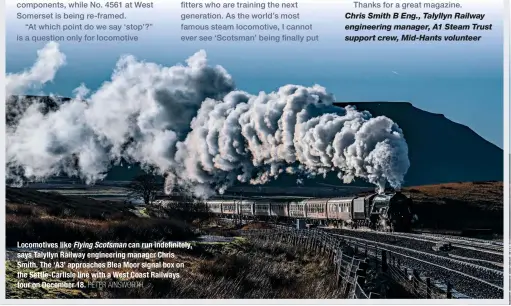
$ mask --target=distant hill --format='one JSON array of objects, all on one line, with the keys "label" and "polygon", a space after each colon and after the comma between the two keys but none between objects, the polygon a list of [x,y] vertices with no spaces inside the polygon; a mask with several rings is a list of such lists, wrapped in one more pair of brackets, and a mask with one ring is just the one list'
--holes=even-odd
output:
[{"label": "distant hill", "polygon": [[367,110],[374,116],[387,116],[397,123],[403,131],[409,148],[410,168],[405,178],[405,185],[408,186],[456,182],[491,181],[503,181],[503,150],[481,137],[467,126],[453,122],[443,115],[427,112],[415,107],[411,103],[397,102],[365,102],[351,103],[338,103],[339,106],[354,105],[359,110]]},{"label": "distant hill", "polygon": [[[344,102],[335,104],[341,106],[354,105],[359,110],[367,110],[374,116],[387,116],[397,123],[403,131],[409,147],[409,155],[411,166],[405,178],[405,186],[413,186],[454,182],[491,181],[503,181],[503,150],[484,139],[466,126],[453,122],[442,115],[427,112],[415,107],[411,103],[401,102]],[[128,181],[141,172],[140,168],[136,165],[113,166],[106,179],[110,181]],[[304,180],[303,185],[311,187],[321,184],[342,185],[338,178],[333,174],[326,177]],[[268,184],[267,186],[283,187],[296,186],[296,177],[284,175],[277,180]],[[9,110],[9,103],[23,103],[28,104],[38,97],[13,97],[7,101]],[[42,97],[50,110],[59,107],[57,103],[47,97]],[[7,111],[6,120],[11,123],[16,121],[17,113]],[[371,186],[363,182],[354,182],[355,186]],[[62,97],[62,103],[70,99]]]}]

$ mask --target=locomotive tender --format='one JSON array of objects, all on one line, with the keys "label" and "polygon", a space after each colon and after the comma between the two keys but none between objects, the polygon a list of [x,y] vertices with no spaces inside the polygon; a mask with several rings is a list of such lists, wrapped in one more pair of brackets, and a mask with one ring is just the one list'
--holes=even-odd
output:
[{"label": "locomotive tender", "polygon": [[367,227],[382,231],[397,231],[406,232],[411,230],[412,223],[415,217],[412,212],[412,200],[399,192],[386,192],[381,194],[377,193],[361,197],[325,198],[315,198],[298,201],[246,199],[240,200],[210,200],[205,202],[211,213],[220,215],[224,217],[233,218],[290,221],[296,219],[304,219],[313,224],[359,227]]}]

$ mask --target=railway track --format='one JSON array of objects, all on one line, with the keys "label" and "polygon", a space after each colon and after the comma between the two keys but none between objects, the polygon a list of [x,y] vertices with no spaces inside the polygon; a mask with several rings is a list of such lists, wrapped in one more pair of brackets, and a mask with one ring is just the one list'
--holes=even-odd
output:
[{"label": "railway track", "polygon": [[426,232],[422,232],[418,231],[417,233],[421,235],[427,236],[432,238],[441,239],[448,239],[458,241],[464,241],[467,243],[471,243],[487,245],[492,246],[498,249],[498,248],[503,249],[504,245],[502,241],[488,240],[481,239],[475,238],[465,237],[450,235],[438,234]]},{"label": "railway track", "polygon": [[[380,250],[385,249],[398,257],[402,266],[422,272],[421,278],[428,277],[432,279],[451,283],[457,291],[472,298],[493,299],[501,299],[503,295],[504,270],[501,266],[503,259],[503,252],[499,252],[500,248],[499,244],[478,239],[465,239],[461,237],[424,234],[400,233],[391,233],[345,229],[318,228],[311,231],[320,231],[356,245],[360,249],[368,248],[368,253],[378,256],[378,252],[370,249],[375,246]],[[436,253],[430,247],[438,242],[450,242],[459,250],[463,250],[462,255],[445,253],[446,252]],[[278,224],[272,223],[274,227],[283,229],[292,230],[293,225],[282,223]]]},{"label": "railway track", "polygon": [[365,243],[369,243],[383,247],[392,251],[392,249],[403,252],[410,252],[418,256],[417,258],[425,257],[429,257],[438,262],[439,261],[448,262],[453,265],[464,266],[470,268],[489,272],[490,274],[494,274],[498,276],[503,276],[504,272],[502,270],[490,268],[460,260],[447,257],[426,252],[405,247],[398,246],[391,244],[373,241],[368,239],[358,238],[346,235],[336,234],[330,234],[332,235],[342,237],[349,240],[363,241]]},{"label": "railway track", "polygon": [[[336,237],[363,251],[367,248],[368,255],[381,259],[381,250],[386,250],[391,253],[395,264],[409,269],[409,273],[414,269],[421,272],[419,276],[424,282],[426,278],[430,278],[434,283],[445,286],[447,282],[451,283],[458,295],[467,297],[485,299],[501,299],[503,296],[503,278],[504,274],[503,269],[499,269],[492,265],[487,266],[483,265],[477,260],[469,260],[465,258],[454,256],[446,256],[424,251],[410,247],[396,245],[395,243],[388,243],[380,241],[376,239],[366,239],[349,235],[337,234],[324,229],[319,228],[312,231],[320,231],[330,236]],[[392,236],[392,233],[380,235],[380,238]],[[277,226],[283,229],[284,228],[290,229],[290,226]],[[390,237],[393,239],[402,239],[402,237]],[[361,233],[358,231],[349,231],[352,233]]]},{"label": "railway track", "polygon": [[[477,263],[481,266],[489,268],[502,268],[504,260],[504,252],[500,252],[493,248],[488,248],[480,242],[474,243],[455,241],[443,239],[424,236],[420,234],[398,233],[394,233],[345,229],[322,228],[322,230],[329,231],[335,233],[341,234],[373,240],[420,251],[436,255],[437,256],[449,258],[462,257],[469,258],[471,262]],[[453,249],[447,252],[438,252],[431,249],[434,245],[451,241]]]},{"label": "railway track", "polygon": [[502,298],[503,294],[503,270],[494,269],[483,266],[455,258],[451,258],[400,246],[352,236],[332,233],[329,234],[347,241],[361,249],[368,248],[369,253],[377,254],[374,250],[375,247],[381,250],[386,250],[391,253],[399,259],[401,265],[422,271],[423,277],[431,277],[432,279],[448,281],[453,285],[456,290],[468,296],[476,298]]},{"label": "railway track", "polygon": [[472,238],[455,236],[434,234],[426,233],[397,233],[404,237],[418,237],[434,241],[441,242],[439,241],[450,242],[458,245],[461,247],[475,247],[484,252],[502,254],[504,250],[503,242]]}]

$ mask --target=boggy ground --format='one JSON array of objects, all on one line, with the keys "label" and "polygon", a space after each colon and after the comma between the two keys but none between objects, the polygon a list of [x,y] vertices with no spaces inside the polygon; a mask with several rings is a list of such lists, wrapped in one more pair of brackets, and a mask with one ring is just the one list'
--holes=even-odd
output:
[{"label": "boggy ground", "polygon": [[[15,261],[9,261],[6,266],[7,270],[7,298],[128,298],[133,299],[142,298],[146,299],[159,298],[165,299],[174,298],[200,299],[233,298],[245,299],[254,298],[340,298],[341,294],[336,287],[333,267],[326,259],[281,246],[269,246],[243,239],[236,239],[231,243],[214,243],[206,245],[196,245],[193,251],[179,251],[174,262],[184,263],[184,268],[172,270],[180,274],[179,279],[141,279],[143,284],[137,288],[69,289],[61,288],[53,289],[31,288],[20,289],[15,286],[18,281],[16,272],[42,271],[42,269],[17,269]],[[132,271],[146,272],[142,269],[116,269],[123,272]],[[29,278],[29,282],[39,282],[45,279]],[[93,269],[80,269],[81,272],[93,272]],[[111,269],[102,269],[106,272]],[[86,286],[89,280],[85,279]]]},{"label": "boggy ground", "polygon": [[[276,244],[268,245],[238,237],[226,242],[197,242],[197,235],[224,232],[232,237],[234,232],[217,222],[204,222],[188,220],[181,214],[178,220],[167,213],[164,218],[155,217],[149,209],[145,218],[138,217],[129,211],[134,207],[110,206],[102,202],[81,198],[34,192],[25,192],[20,189],[9,189],[6,206],[7,220],[7,253],[6,272],[7,298],[147,298],[176,298],[199,299],[234,298],[340,298],[333,267],[328,260],[300,249]],[[92,279],[76,279],[72,281],[83,281],[86,285],[85,289],[69,288],[18,288],[18,272],[28,272],[42,271],[42,268],[17,268],[16,248],[17,242],[101,241],[150,242],[159,240],[170,241],[195,241],[193,249],[172,249],[177,258],[162,260],[183,263],[183,268],[169,269],[174,273],[179,273],[179,279],[138,279],[140,286],[133,288],[100,288],[88,286]],[[28,277],[23,282],[38,282],[45,281],[57,283],[63,280]],[[120,268],[117,272],[147,272],[147,269]],[[64,262],[105,261],[89,259],[59,260]],[[81,268],[72,272],[95,272],[95,269]],[[45,271],[71,271],[67,269],[45,269]],[[105,272],[112,272],[116,269],[101,269]],[[122,262],[121,258],[109,261]],[[139,252],[153,252],[146,249]]]}]

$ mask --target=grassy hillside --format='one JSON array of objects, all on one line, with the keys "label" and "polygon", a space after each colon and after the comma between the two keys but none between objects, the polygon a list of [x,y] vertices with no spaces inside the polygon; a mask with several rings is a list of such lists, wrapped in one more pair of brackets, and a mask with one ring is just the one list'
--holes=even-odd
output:
[{"label": "grassy hillside", "polygon": [[195,237],[191,229],[182,221],[174,219],[154,218],[139,218],[130,210],[134,207],[114,202],[104,202],[78,196],[65,196],[54,193],[45,193],[27,189],[8,188],[6,195],[6,237],[7,247],[15,247],[17,242],[36,241],[56,242],[63,241],[73,242],[78,241],[144,241],[156,239],[183,240],[190,239]]},{"label": "grassy hillside", "polygon": [[433,228],[449,229],[482,228],[492,229],[496,232],[502,233],[504,220],[503,209],[503,182],[468,182],[466,183],[452,183],[420,186],[405,188],[402,192],[411,197],[414,202],[414,209],[424,227]]},{"label": "grassy hillside", "polygon": [[[131,207],[113,203],[106,203],[76,196],[72,197],[29,190],[8,188],[7,193],[7,235],[6,292],[7,298],[71,298],[149,298],[339,298],[342,293],[337,287],[334,268],[327,258],[310,254],[302,249],[283,245],[267,245],[238,238],[226,243],[197,241],[196,228],[184,218],[168,215],[164,218],[158,218],[151,214],[143,218],[137,217],[130,212]],[[176,259],[152,259],[136,261],[157,263],[163,261],[182,263],[184,267],[180,269],[166,269],[161,270],[181,273],[179,279],[161,279],[157,278],[135,279],[135,283],[141,285],[134,288],[110,288],[87,287],[83,289],[49,288],[18,288],[18,272],[41,272],[41,268],[18,268],[16,242],[44,242],[75,241],[150,242],[159,240],[170,241],[183,240],[192,241],[194,247],[190,249],[171,249],[176,255]],[[23,282],[34,283],[48,282],[59,283],[64,281],[57,279],[49,279],[42,276],[31,276]],[[81,260],[87,262],[113,261],[121,263],[122,259],[89,259]],[[128,272],[146,272],[148,269],[124,268],[115,271]],[[65,268],[44,268],[46,272],[78,271]],[[154,252],[162,250],[145,249],[129,249],[133,252]],[[79,268],[80,272],[96,272],[95,268]],[[73,259],[59,259],[63,262],[77,262]],[[94,279],[79,279],[87,284]],[[105,273],[114,269],[103,269]],[[160,271],[159,267],[151,271]],[[121,251],[119,249],[104,251]]]}]

